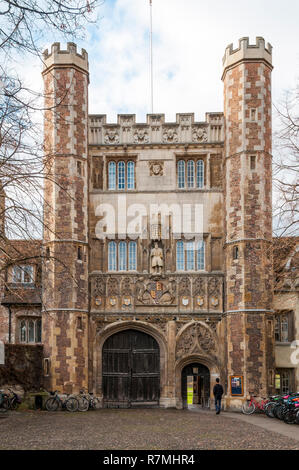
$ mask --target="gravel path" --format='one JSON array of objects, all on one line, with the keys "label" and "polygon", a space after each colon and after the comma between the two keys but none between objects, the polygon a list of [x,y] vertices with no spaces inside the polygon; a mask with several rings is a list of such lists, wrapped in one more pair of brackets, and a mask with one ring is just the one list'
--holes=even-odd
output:
[{"label": "gravel path", "polygon": [[[216,416],[214,412],[192,412],[187,410],[161,409],[152,409],[110,410],[102,410],[79,413],[35,411],[9,412],[6,416],[0,415],[0,449],[59,449],[78,450],[82,449],[123,450],[161,450],[232,449],[288,449],[299,450],[299,442],[282,435],[222,414]],[[293,425],[294,432],[298,432],[299,426]]]}]

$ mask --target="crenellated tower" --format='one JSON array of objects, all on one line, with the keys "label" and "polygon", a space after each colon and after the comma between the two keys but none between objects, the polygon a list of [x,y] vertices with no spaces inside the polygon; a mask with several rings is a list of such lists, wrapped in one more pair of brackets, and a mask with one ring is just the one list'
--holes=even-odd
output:
[{"label": "crenellated tower", "polygon": [[88,106],[88,88],[89,78],[87,53],[83,49],[81,54],[77,53],[76,44],[67,43],[67,50],[60,50],[60,43],[53,43],[50,53],[44,51],[44,67],[43,74],[45,90],[44,144],[45,152],[44,251],[43,276],[43,338],[45,357],[49,360],[45,374],[45,387],[71,393],[87,386],[88,378],[88,214],[87,152]]},{"label": "crenellated tower", "polygon": [[[225,308],[227,335],[227,376],[236,375],[244,376],[244,398],[251,393],[260,396],[265,396],[273,384],[274,364],[274,354],[273,333],[274,323],[272,307],[272,207],[271,196],[272,186],[271,163],[271,89],[272,49],[270,44],[265,45],[264,38],[258,37],[254,45],[249,44],[249,39],[245,37],[239,40],[239,48],[234,50],[232,44],[226,48],[223,64],[225,135],[224,154],[225,181],[224,186],[226,279],[225,286]],[[229,385],[227,406],[238,406],[239,399],[231,397]]]}]

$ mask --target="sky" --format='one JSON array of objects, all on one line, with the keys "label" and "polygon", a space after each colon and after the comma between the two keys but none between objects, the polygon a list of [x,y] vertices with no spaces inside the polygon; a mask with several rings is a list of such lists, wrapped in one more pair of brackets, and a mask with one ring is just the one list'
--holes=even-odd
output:
[{"label": "sky", "polygon": [[[251,43],[255,43],[256,36],[261,36],[273,45],[273,62],[274,68],[272,76],[273,103],[278,104],[283,98],[284,91],[294,87],[299,75],[299,29],[298,25],[299,11],[299,0],[214,0],[210,2],[199,0],[152,0],[153,28],[154,112],[165,113],[167,121],[174,121],[177,112],[194,112],[196,121],[204,121],[206,112],[223,111],[222,59],[226,46],[232,42],[236,48],[240,37],[248,36]],[[149,0],[105,0],[99,8],[97,22],[87,27],[85,40],[75,40],[80,48],[85,48],[89,55],[90,78],[89,95],[89,114],[107,114],[107,122],[116,122],[118,113],[136,113],[138,122],[145,122],[147,113],[151,112],[150,81],[149,25],[150,19]],[[41,87],[40,64],[29,58],[22,65],[22,71],[37,88]],[[62,38],[52,37],[45,46],[48,47]]]}]

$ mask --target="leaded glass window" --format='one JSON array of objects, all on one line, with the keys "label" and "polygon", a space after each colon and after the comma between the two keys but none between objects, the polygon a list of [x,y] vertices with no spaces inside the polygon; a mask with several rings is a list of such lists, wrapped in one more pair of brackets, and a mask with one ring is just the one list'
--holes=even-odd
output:
[{"label": "leaded glass window", "polygon": [[111,161],[110,161],[108,165],[108,186],[109,190],[115,190],[116,188],[116,166],[115,162]]},{"label": "leaded glass window", "polygon": [[178,241],[177,243],[176,258],[177,270],[180,271],[185,270],[185,262],[184,249],[184,245],[183,241]]},{"label": "leaded glass window", "polygon": [[119,271],[126,271],[127,269],[127,246],[126,242],[119,242],[118,249],[118,265]]},{"label": "leaded glass window", "polygon": [[133,161],[129,161],[127,164],[127,189],[134,189],[135,185],[134,167],[135,165]]},{"label": "leaded glass window", "polygon": [[198,241],[197,258],[197,270],[204,270],[205,268],[205,244],[203,240],[199,242]]},{"label": "leaded glass window", "polygon": [[195,268],[194,246],[194,242],[192,240],[191,242],[187,242],[186,247],[186,269],[189,270],[194,270]]},{"label": "leaded glass window", "polygon": [[188,188],[193,188],[194,186],[194,161],[192,160],[188,160],[187,167],[187,184]]},{"label": "leaded glass window", "polygon": [[137,246],[136,242],[131,242],[133,241],[129,242],[129,264],[128,269],[131,270],[135,270],[137,269],[136,252],[136,246]]},{"label": "leaded glass window", "polygon": [[197,163],[197,187],[199,188],[203,188],[204,186],[204,164],[203,160],[198,160]]},{"label": "leaded glass window", "polygon": [[123,161],[119,161],[118,164],[118,189],[125,189],[125,162]]},{"label": "leaded glass window", "polygon": [[111,271],[116,271],[116,243],[113,241],[108,243],[108,270]]},{"label": "leaded glass window", "polygon": [[180,188],[184,188],[185,186],[185,164],[184,160],[180,160],[179,162],[178,160],[178,187]]}]

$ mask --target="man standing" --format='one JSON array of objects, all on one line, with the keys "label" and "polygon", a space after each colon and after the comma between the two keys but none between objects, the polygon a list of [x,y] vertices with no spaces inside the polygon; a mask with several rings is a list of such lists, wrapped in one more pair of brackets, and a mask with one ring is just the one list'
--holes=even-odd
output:
[{"label": "man standing", "polygon": [[221,408],[221,401],[223,393],[223,388],[221,384],[219,382],[219,378],[217,378],[216,381],[216,383],[213,389],[213,392],[215,399],[216,414],[220,414]]}]

